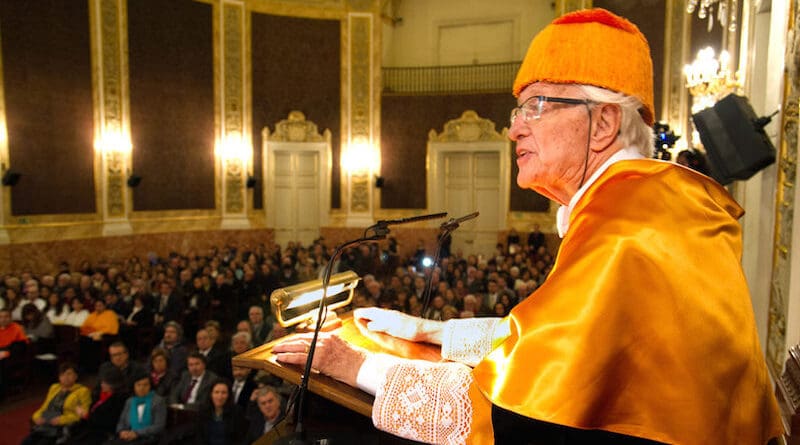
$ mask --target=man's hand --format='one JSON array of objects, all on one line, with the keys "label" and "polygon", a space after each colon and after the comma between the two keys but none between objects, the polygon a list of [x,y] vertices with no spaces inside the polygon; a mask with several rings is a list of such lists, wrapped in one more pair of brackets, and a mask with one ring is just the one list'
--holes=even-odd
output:
[{"label": "man's hand", "polygon": [[[442,336],[443,322],[423,319],[418,317],[411,316],[398,311],[374,308],[368,308],[356,309],[354,312],[354,319],[367,319],[366,328],[371,331],[382,332],[403,339],[418,342],[426,342],[440,345],[442,341]],[[362,323],[355,323],[362,330]]]},{"label": "man's hand", "polygon": [[46,421],[44,418],[40,417],[34,419],[34,423],[37,425],[43,425],[47,422]]},{"label": "man's hand", "polygon": [[[317,341],[312,367],[322,373],[351,386],[356,386],[356,379],[361,366],[366,358],[366,352],[354,348],[336,335],[326,334],[320,334]],[[306,363],[311,342],[312,334],[308,334],[277,344],[273,349],[277,360],[283,363],[302,365]]]}]

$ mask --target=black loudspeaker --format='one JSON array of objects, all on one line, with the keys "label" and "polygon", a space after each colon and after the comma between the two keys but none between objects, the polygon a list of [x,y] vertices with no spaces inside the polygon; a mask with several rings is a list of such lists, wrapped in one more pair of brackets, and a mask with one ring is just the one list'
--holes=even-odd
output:
[{"label": "black loudspeaker", "polygon": [[711,108],[703,110],[692,116],[706,152],[711,169],[711,176],[723,185],[728,184],[734,180],[746,180],[762,169],[775,162],[776,150],[764,131],[764,127],[771,119],[757,117],[746,97],[730,94],[718,102]]},{"label": "black loudspeaker", "polygon": [[248,176],[245,183],[247,188],[255,188],[255,187],[257,184],[257,179],[253,176]]},{"label": "black loudspeaker", "polygon": [[2,175],[2,186],[15,186],[19,181],[22,174],[18,173],[8,170]]},{"label": "black loudspeaker", "polygon": [[137,187],[140,183],[142,179],[142,177],[138,175],[135,174],[131,174],[127,180],[127,183],[128,187],[133,188]]}]

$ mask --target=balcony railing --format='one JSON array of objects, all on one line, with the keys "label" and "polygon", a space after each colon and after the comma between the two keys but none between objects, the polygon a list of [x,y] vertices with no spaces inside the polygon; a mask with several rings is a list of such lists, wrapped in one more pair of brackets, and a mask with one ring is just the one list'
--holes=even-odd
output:
[{"label": "balcony railing", "polygon": [[494,64],[424,67],[384,67],[382,70],[383,94],[426,94],[449,93],[502,92],[508,92],[511,87],[521,62],[511,62]]}]

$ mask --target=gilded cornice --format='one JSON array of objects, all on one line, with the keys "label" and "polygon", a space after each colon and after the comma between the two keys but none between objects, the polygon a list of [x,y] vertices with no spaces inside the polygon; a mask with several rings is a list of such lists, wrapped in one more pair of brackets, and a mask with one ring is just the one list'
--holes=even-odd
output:
[{"label": "gilded cornice", "polygon": [[449,121],[445,124],[442,132],[438,133],[434,130],[429,131],[428,142],[464,142],[487,141],[508,141],[507,129],[504,129],[502,133],[498,133],[495,129],[495,123],[488,119],[480,118],[474,110],[467,110],[462,113],[461,117]]},{"label": "gilded cornice", "polygon": [[265,130],[265,140],[287,142],[331,142],[331,132],[327,128],[322,135],[318,132],[318,127],[315,123],[306,120],[305,116],[301,111],[294,110],[289,113],[288,118],[280,121],[275,125],[275,132],[270,134],[267,127]]}]

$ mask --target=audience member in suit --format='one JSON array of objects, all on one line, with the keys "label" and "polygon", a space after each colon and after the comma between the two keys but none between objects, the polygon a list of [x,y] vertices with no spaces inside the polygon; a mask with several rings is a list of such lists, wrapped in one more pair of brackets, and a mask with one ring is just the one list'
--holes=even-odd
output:
[{"label": "audience member in suit", "polygon": [[117,424],[117,438],[105,443],[107,445],[148,445],[158,443],[166,426],[167,406],[163,398],[152,391],[149,377],[145,372],[137,375],[135,379],[133,395],[126,402]]},{"label": "audience member in suit", "polygon": [[148,371],[151,379],[151,384],[155,392],[166,399],[169,397],[172,389],[177,383],[179,376],[170,369],[169,362],[169,356],[167,352],[160,348],[155,348],[151,353]]},{"label": "audience member in suit", "polygon": [[139,342],[140,334],[153,327],[154,321],[154,316],[152,311],[144,302],[144,296],[141,294],[135,294],[132,299],[133,304],[129,313],[120,324],[120,334],[124,342],[131,347],[132,350],[139,351]]},{"label": "audience member in suit", "polygon": [[248,313],[252,331],[251,330],[252,340],[255,345],[260,345],[264,343],[269,336],[272,326],[265,319],[262,306],[254,305],[250,307],[249,312]]},{"label": "audience member in suit", "polygon": [[241,408],[246,410],[251,400],[251,396],[257,385],[254,380],[250,369],[238,366],[232,366],[233,381],[231,391],[231,400]]},{"label": "audience member in suit", "polygon": [[231,390],[226,380],[217,380],[212,384],[211,391],[208,398],[201,409],[194,429],[196,434],[194,443],[204,445],[243,445],[248,432],[248,422],[241,407],[233,402]]},{"label": "audience member in suit", "polygon": [[247,443],[252,443],[260,438],[274,429],[282,430],[283,426],[277,426],[284,416],[281,397],[277,390],[273,387],[267,386],[256,389],[254,395],[255,401],[249,405],[247,413],[250,424],[247,436]]},{"label": "audience member in suit", "polygon": [[211,371],[206,369],[207,365],[206,357],[198,352],[192,352],[187,359],[187,369],[182,375],[170,394],[169,403],[182,405],[186,408],[196,410],[201,402],[207,398],[210,391],[211,383],[219,377]]},{"label": "audience member in suit", "polygon": [[124,387],[124,381],[122,373],[116,368],[112,367],[104,371],[99,377],[101,390],[94,396],[89,409],[76,408],[76,413],[81,417],[80,421],[69,429],[68,437],[65,443],[67,445],[99,445],[114,437],[116,433],[116,427],[129,393]]},{"label": "audience member in suit", "polygon": [[164,323],[164,331],[162,341],[156,346],[167,352],[170,364],[170,369],[175,375],[180,376],[186,367],[188,352],[187,348],[183,343],[183,330],[181,325],[173,321]]},{"label": "audience member in suit", "polygon": [[[101,375],[113,368],[119,369],[123,377],[123,381],[126,391],[131,391],[134,379],[138,375],[146,372],[143,366],[136,362],[130,360],[129,352],[127,346],[123,343],[118,341],[113,343],[108,347],[109,357],[109,361],[102,364],[99,369],[98,374]],[[94,388],[93,394],[99,393],[101,389],[99,381]]]},{"label": "audience member in suit", "polygon": [[177,293],[173,292],[173,287],[170,281],[164,279],[159,286],[159,293],[154,302],[155,319],[156,325],[160,326],[170,321],[177,321],[181,323],[184,311],[184,305],[182,299]]},{"label": "audience member in suit", "polygon": [[221,377],[232,378],[231,367],[231,354],[224,346],[213,341],[206,328],[202,328],[197,331],[196,336],[197,351],[206,357],[208,365],[208,369],[212,371]]}]

